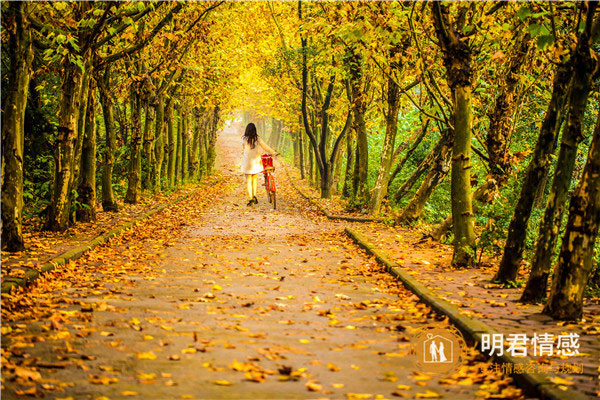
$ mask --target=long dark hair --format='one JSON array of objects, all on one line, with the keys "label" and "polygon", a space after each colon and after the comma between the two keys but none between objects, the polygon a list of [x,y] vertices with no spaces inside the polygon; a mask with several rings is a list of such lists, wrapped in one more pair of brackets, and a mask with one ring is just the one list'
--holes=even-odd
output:
[{"label": "long dark hair", "polygon": [[255,124],[253,123],[249,123],[245,129],[245,133],[243,137],[249,144],[252,149],[255,148],[256,144],[258,140],[257,130]]}]

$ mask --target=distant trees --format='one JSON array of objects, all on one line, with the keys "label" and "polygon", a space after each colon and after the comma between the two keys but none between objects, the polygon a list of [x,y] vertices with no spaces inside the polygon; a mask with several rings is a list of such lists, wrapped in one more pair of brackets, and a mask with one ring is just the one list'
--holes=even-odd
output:
[{"label": "distant trees", "polygon": [[[37,76],[35,90],[46,98],[46,108],[55,110],[55,116],[43,115],[55,128],[54,132],[46,132],[54,147],[53,162],[46,166],[54,171],[45,214],[45,229],[63,231],[76,221],[95,221],[97,153],[102,150],[102,205],[105,211],[118,210],[113,187],[115,179],[115,161],[124,155],[128,157],[126,202],[135,203],[141,199],[143,189],[161,189],[164,169],[157,167],[155,160],[163,160],[163,126],[172,124],[172,120],[164,120],[164,97],[169,94],[169,103],[178,102],[179,120],[192,113],[187,111],[202,106],[211,125],[197,128],[196,136],[212,137],[219,124],[219,114],[213,111],[227,102],[228,93],[187,92],[181,97],[173,97],[176,92],[167,89],[187,83],[197,87],[221,85],[221,80],[194,72],[204,62],[208,63],[202,69],[210,74],[216,68],[211,59],[224,49],[220,47],[205,50],[206,58],[185,58],[190,49],[201,50],[195,39],[207,33],[203,20],[223,2],[209,2],[201,4],[122,2],[40,3],[13,2],[2,4],[2,22],[7,34],[2,40],[3,58],[10,66],[3,78],[9,90],[3,91],[2,146],[2,239],[3,249],[15,251],[24,249],[22,234],[23,182],[25,136],[30,134],[24,131],[24,114],[28,104],[29,82],[32,76]],[[180,183],[187,181],[187,164],[190,148],[181,144],[191,140],[191,132],[181,131],[179,151],[175,156],[182,166],[179,172]],[[160,123],[155,123],[155,108],[159,108]],[[115,123],[115,104],[118,108],[119,127]],[[207,151],[215,140],[205,140]],[[168,47],[172,50],[166,55],[163,49]],[[102,110],[102,118],[98,118],[99,106]],[[96,140],[102,134],[103,142]]]}]

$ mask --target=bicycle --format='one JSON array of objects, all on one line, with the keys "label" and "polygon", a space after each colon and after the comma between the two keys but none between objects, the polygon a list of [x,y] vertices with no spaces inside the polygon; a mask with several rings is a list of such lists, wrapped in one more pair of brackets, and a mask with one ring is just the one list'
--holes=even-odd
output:
[{"label": "bicycle", "polygon": [[273,157],[268,154],[263,154],[261,157],[263,168],[263,173],[265,181],[264,185],[268,198],[269,203],[272,203],[274,209],[276,209],[276,187],[273,172],[275,169],[273,165]]}]

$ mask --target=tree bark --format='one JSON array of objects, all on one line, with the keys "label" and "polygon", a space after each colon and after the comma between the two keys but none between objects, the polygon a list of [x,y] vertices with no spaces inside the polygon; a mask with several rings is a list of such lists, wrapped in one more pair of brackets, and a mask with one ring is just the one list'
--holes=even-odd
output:
[{"label": "tree bark", "polygon": [[96,221],[96,117],[95,110],[96,90],[90,79],[90,87],[88,91],[87,107],[84,125],[84,136],[82,142],[82,148],[80,173],[77,191],[78,195],[78,200],[81,205],[76,211],[77,219],[84,222]]},{"label": "tree bark", "polygon": [[176,134],[174,126],[173,115],[173,101],[169,100],[166,107],[165,112],[165,120],[167,124],[167,166],[167,182],[169,188],[175,188],[175,163],[176,149],[175,138]]},{"label": "tree bark", "polygon": [[25,111],[31,76],[31,65],[34,53],[32,44],[31,29],[27,17],[30,4],[25,2],[9,2],[8,7],[8,12],[6,16],[8,28],[10,59],[7,81],[7,94],[2,106],[2,174],[1,207],[2,229],[2,248],[11,252],[21,251],[25,249],[22,231],[23,185],[24,130]]},{"label": "tree bark", "polygon": [[186,111],[182,111],[181,118],[182,116],[181,144],[180,146],[181,150],[181,183],[183,184],[187,182],[188,176],[188,147],[187,143],[188,119],[188,114]]},{"label": "tree bark", "polygon": [[164,147],[165,139],[165,102],[163,97],[159,97],[155,117],[155,138],[153,151],[154,153],[152,165],[153,187],[154,190],[160,190],[161,188],[163,164],[165,153],[165,145]]},{"label": "tree bark", "polygon": [[571,200],[567,225],[562,244],[557,267],[554,274],[551,294],[542,312],[560,320],[575,320],[581,318],[583,306],[583,294],[593,268],[593,260],[594,246],[598,235],[600,224],[600,130],[597,123],[582,177]]},{"label": "tree bark", "polygon": [[454,245],[453,264],[462,267],[473,265],[474,260],[474,253],[472,246],[475,241],[474,226],[474,216],[472,210],[471,183],[470,184],[472,117],[471,91],[473,76],[471,65],[471,50],[467,42],[460,32],[450,21],[448,6],[435,1],[432,6],[435,29],[443,54],[444,64],[448,77],[448,83],[452,91],[454,130],[454,142],[452,150],[451,195],[454,232]]},{"label": "tree bark", "polygon": [[[383,199],[387,194],[389,181],[391,177],[390,172],[393,160],[393,156],[398,122],[398,115],[400,103],[400,97],[399,88],[395,80],[389,77],[387,84],[387,113],[385,117],[386,121],[386,128],[383,147],[381,157],[381,162],[378,171],[376,182],[371,196],[370,205],[370,213],[377,215],[380,213],[381,204]],[[396,47],[390,51],[390,57],[394,57],[399,52],[400,48]]]},{"label": "tree bark", "polygon": [[193,118],[191,122],[189,123],[193,125],[192,134],[192,139],[190,155],[190,163],[191,167],[190,176],[193,181],[199,181],[199,169],[198,156],[199,146],[200,124],[200,115],[199,111],[196,107],[192,112]]},{"label": "tree bark", "polygon": [[80,95],[79,107],[77,125],[77,131],[75,143],[75,147],[72,164],[72,172],[69,192],[72,193],[72,191],[77,189],[80,178],[80,171],[82,154],[85,135],[86,123],[86,116],[88,109],[90,87],[92,80],[92,70],[93,66],[91,56],[87,55],[85,63],[85,67],[82,78],[82,83]]},{"label": "tree bark", "polygon": [[45,228],[52,231],[63,231],[68,228],[70,213],[70,195],[69,190],[73,172],[72,168],[77,130],[77,124],[83,71],[80,67],[72,63],[67,59],[63,64],[64,77],[61,92],[61,98],[58,117],[59,123],[57,130],[58,134],[55,147],[54,158],[54,177],[51,201],[48,208],[47,218]]},{"label": "tree bark", "polygon": [[[583,120],[592,83],[592,76],[597,68],[597,64],[590,51],[591,41],[591,27],[587,28],[588,33],[581,36],[572,59],[572,65],[574,70],[568,102],[567,124],[562,134],[560,151],[544,216],[539,229],[539,236],[528,282],[521,298],[523,302],[539,302],[545,297],[548,278],[564,211],[576,161],[578,144],[583,140]],[[590,6],[592,17],[597,3]],[[591,16],[589,22],[594,21]]]},{"label": "tree bark", "polygon": [[559,64],[554,79],[552,96],[547,108],[533,156],[529,164],[519,197],[508,229],[508,233],[503,256],[499,268],[493,280],[502,283],[507,283],[516,279],[522,258],[525,242],[528,223],[538,187],[546,171],[550,167],[553,144],[561,124],[562,114],[568,89],[572,74],[572,68],[569,61]]},{"label": "tree bark", "polygon": [[102,206],[104,211],[110,211],[114,212],[118,211],[118,205],[114,198],[112,180],[116,146],[116,140],[114,118],[114,107],[113,102],[108,92],[110,85],[110,69],[108,65],[104,72],[101,83],[99,83],[100,99],[103,111],[105,131],[105,139],[104,164],[102,174]]},{"label": "tree bark", "polygon": [[350,58],[349,73],[350,71],[350,84],[352,95],[352,110],[354,121],[354,127],[356,134],[356,156],[355,171],[354,200],[360,204],[365,204],[368,200],[368,189],[367,185],[368,169],[368,146],[365,117],[367,105],[365,99],[363,67],[363,61],[360,55],[354,52]]},{"label": "tree bark", "polygon": [[495,180],[498,187],[503,186],[508,178],[511,167],[510,159],[508,151],[508,144],[513,128],[512,118],[516,105],[516,92],[519,81],[519,78],[527,57],[531,49],[531,37],[527,33],[522,36],[508,62],[504,76],[499,85],[500,93],[496,99],[495,106],[488,115],[489,121],[489,126],[486,138],[486,144],[491,176]]},{"label": "tree bark", "polygon": [[143,149],[146,167],[143,176],[142,188],[147,189],[153,188],[152,170],[154,163],[154,154],[153,150],[156,132],[155,131],[156,124],[155,121],[155,106],[146,101],[145,104],[145,111],[146,109],[145,118],[143,140]]},{"label": "tree bark", "polygon": [[342,195],[347,198],[350,198],[352,195],[353,187],[352,183],[354,164],[354,147],[355,149],[354,136],[351,131],[347,133],[346,142],[346,167],[345,172],[344,183],[342,191]]},{"label": "tree bark", "polygon": [[127,203],[134,204],[138,203],[140,199],[141,179],[141,158],[142,136],[142,123],[141,118],[142,106],[141,89],[138,84],[131,92],[131,100],[132,130],[130,145],[130,159],[128,173],[128,183],[127,190],[124,201]]},{"label": "tree bark", "polygon": [[449,133],[445,135],[449,138],[445,142],[422,183],[417,191],[411,200],[397,220],[397,223],[409,223],[418,219],[420,216],[424,207],[436,188],[444,179],[451,169],[452,149],[453,136],[450,128]]},{"label": "tree bark", "polygon": [[[412,141],[412,145],[407,151],[403,158],[399,161],[391,175],[388,182],[392,182],[395,178],[402,170],[407,161],[417,148],[427,133],[430,119],[426,119],[425,123],[422,126],[417,137]],[[405,149],[400,147],[395,153],[393,158],[395,158],[397,153],[398,154]],[[410,188],[406,189],[410,191]],[[420,175],[418,175],[417,180]],[[401,197],[403,196],[403,192]]]}]

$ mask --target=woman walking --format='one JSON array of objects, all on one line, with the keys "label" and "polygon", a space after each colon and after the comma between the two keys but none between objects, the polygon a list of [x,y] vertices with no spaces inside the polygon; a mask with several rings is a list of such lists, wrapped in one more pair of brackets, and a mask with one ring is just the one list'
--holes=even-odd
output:
[{"label": "woman walking", "polygon": [[242,137],[243,155],[240,171],[246,175],[247,188],[249,200],[246,206],[250,206],[259,202],[256,196],[257,188],[257,174],[263,171],[261,156],[265,152],[275,157],[278,153],[271,149],[257,134],[257,130],[254,123],[249,123],[246,128],[244,136]]}]

